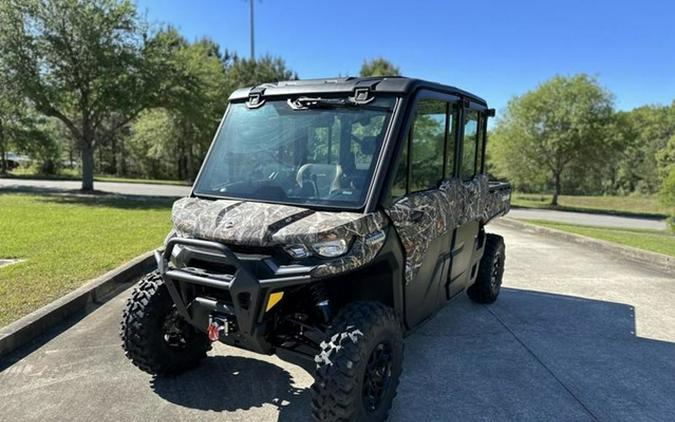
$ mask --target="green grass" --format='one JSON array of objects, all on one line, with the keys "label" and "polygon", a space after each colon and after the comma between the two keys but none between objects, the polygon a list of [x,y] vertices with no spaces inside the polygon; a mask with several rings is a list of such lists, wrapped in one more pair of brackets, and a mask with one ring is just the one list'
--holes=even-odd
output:
[{"label": "green grass", "polygon": [[[50,175],[41,174],[31,167],[26,168],[19,168],[9,172],[7,176],[12,178],[25,179],[52,180],[82,180],[79,171],[74,169],[62,169],[58,174]],[[142,183],[168,185],[191,186],[189,182],[178,180],[150,179],[134,178],[128,178],[106,175],[98,175],[93,179],[96,181],[125,183]]]},{"label": "green grass", "polygon": [[635,229],[612,228],[598,227],[582,226],[537,220],[526,220],[530,223],[541,226],[581,235],[650,251],[672,256],[675,256],[675,235],[666,231]]},{"label": "green grass", "polygon": [[[563,195],[559,197],[559,205],[556,209],[562,210],[588,212],[604,213],[622,215],[627,215],[660,217],[664,218],[673,211],[660,202],[658,195],[640,196],[636,195],[622,196],[579,196]],[[526,208],[550,208],[551,195],[539,194],[513,193],[511,203],[513,206]]]},{"label": "green grass", "polygon": [[159,246],[170,229],[170,208],[172,200],[152,199],[136,199],[117,196],[47,195],[0,193],[0,258],[18,258],[26,261],[0,268],[0,327],[25,315],[110,270],[143,253]]}]

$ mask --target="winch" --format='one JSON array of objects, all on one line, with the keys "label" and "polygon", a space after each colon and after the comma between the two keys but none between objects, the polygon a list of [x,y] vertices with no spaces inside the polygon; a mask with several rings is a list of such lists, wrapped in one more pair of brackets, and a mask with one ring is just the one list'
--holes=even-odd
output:
[{"label": "winch", "polygon": [[207,329],[208,338],[212,342],[221,340],[232,332],[236,331],[236,324],[235,319],[231,316],[223,314],[211,314],[209,317],[209,321]]}]

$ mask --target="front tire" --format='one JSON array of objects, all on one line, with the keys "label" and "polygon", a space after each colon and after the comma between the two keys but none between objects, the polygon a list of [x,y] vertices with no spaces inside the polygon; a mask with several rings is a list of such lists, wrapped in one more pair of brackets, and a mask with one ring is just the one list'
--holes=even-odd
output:
[{"label": "front tire", "polygon": [[315,383],[312,387],[312,414],[316,421],[380,421],[386,419],[396,392],[402,368],[403,354],[403,341],[401,324],[392,309],[376,302],[355,302],[343,308],[332,323],[327,340],[321,343],[321,351],[316,357]]},{"label": "front tire", "polygon": [[156,271],[146,275],[133,291],[125,306],[121,326],[122,345],[126,355],[136,367],[148,373],[158,375],[179,373],[193,368],[206,356],[206,352],[211,348],[207,335],[198,331],[179,316],[163,280]]},{"label": "front tire", "polygon": [[478,303],[488,304],[494,302],[497,298],[500,292],[501,287],[505,261],[505,246],[503,237],[495,234],[486,234],[485,249],[479,265],[478,274],[475,283],[467,289],[467,293],[470,299]]}]

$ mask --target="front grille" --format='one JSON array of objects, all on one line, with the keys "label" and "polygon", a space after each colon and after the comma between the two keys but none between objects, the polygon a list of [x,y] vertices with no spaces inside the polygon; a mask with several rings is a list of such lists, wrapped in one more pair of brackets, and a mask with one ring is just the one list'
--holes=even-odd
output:
[{"label": "front grille", "polygon": [[232,275],[236,272],[236,267],[229,265],[225,263],[208,260],[201,259],[197,257],[193,257],[187,261],[185,265],[185,269],[195,271],[207,273],[209,275]]}]

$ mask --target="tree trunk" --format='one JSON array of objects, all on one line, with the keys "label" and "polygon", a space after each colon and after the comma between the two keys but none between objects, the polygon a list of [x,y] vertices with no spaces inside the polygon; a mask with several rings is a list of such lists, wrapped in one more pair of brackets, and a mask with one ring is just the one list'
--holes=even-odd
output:
[{"label": "tree trunk", "polygon": [[82,171],[82,191],[89,192],[93,192],[94,188],[94,150],[92,144],[90,140],[83,139],[81,143]]},{"label": "tree trunk", "polygon": [[127,163],[126,158],[125,160],[126,154],[126,149],[125,144],[122,138],[118,140],[118,147],[119,155],[117,163],[118,168],[117,172],[119,176],[126,177],[128,176]]},{"label": "tree trunk", "polygon": [[109,170],[110,174],[119,176],[117,162],[117,157],[118,151],[117,147],[116,136],[112,135],[110,140],[111,142],[110,147],[111,145],[111,158],[109,166]]},{"label": "tree trunk", "polygon": [[558,206],[558,198],[560,193],[561,187],[561,179],[559,171],[558,173],[554,174],[554,188],[553,195],[551,203],[551,206]]},{"label": "tree trunk", "polygon": [[73,142],[71,138],[68,143],[68,148],[69,164],[69,168],[74,168],[73,161],[74,163],[73,146]]},{"label": "tree trunk", "polygon": [[0,174],[6,174],[8,169],[7,168],[6,154],[5,143],[4,130],[3,125],[0,119]]}]

